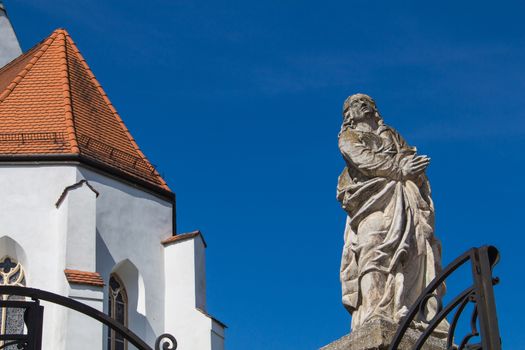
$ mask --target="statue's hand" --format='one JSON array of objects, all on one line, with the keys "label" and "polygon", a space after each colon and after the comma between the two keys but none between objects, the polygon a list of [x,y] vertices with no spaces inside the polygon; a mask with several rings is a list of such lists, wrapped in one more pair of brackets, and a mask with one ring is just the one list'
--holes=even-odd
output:
[{"label": "statue's hand", "polygon": [[413,179],[415,178],[425,171],[430,162],[430,158],[424,155],[420,155],[422,156],[418,156],[406,160],[403,165],[402,168],[403,177],[407,179]]}]

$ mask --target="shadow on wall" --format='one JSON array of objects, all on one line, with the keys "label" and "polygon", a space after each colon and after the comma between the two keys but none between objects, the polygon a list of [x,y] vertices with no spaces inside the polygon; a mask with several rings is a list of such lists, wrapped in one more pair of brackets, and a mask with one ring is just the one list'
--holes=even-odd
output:
[{"label": "shadow on wall", "polygon": [[[148,338],[155,337],[154,332],[146,317],[146,312],[145,289],[143,278],[135,265],[128,258],[116,263],[110,253],[97,229],[97,239],[96,243],[97,259],[97,270],[101,275],[105,282],[103,307],[105,313],[108,313],[109,287],[109,279],[112,274],[116,275],[124,285],[127,297],[128,324],[128,328],[138,335],[141,338],[147,340]],[[104,327],[104,339],[107,339],[107,327]]]},{"label": "shadow on wall", "polygon": [[125,259],[117,264],[112,270],[112,274],[116,274],[123,283],[125,287],[128,299],[128,327],[131,329],[144,339],[145,336],[145,325],[146,319],[145,300],[144,296],[145,296],[144,284],[143,279],[135,265],[129,260],[129,259]]}]

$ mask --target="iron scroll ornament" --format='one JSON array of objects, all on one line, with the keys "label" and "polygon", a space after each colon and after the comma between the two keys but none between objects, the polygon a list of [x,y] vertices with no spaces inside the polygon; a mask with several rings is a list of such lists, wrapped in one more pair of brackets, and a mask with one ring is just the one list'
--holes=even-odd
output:
[{"label": "iron scroll ornament", "polygon": [[[139,350],[154,350],[137,335],[129,329],[107,315],[100,311],[87,305],[70,298],[39,289],[15,286],[0,286],[0,295],[11,295],[31,298],[34,301],[17,301],[19,305],[27,310],[26,314],[24,318],[28,329],[29,339],[23,335],[10,335],[8,336],[0,335],[0,340],[7,341],[19,341],[15,343],[8,344],[4,343],[4,347],[9,345],[18,344],[19,349],[36,350],[41,350],[41,333],[43,314],[43,307],[38,303],[42,300],[74,310],[94,319],[104,324],[122,336],[126,340],[133,345]],[[155,350],[175,350],[177,347],[177,343],[174,337],[169,334],[163,334],[157,338],[155,345]],[[0,301],[0,307],[9,307],[14,301]],[[31,309],[32,307],[36,312]]]},{"label": "iron scroll ornament", "polygon": [[[484,246],[470,249],[451,263],[437,276],[430,283],[412,306],[403,320],[396,333],[388,350],[398,350],[401,340],[417,315],[426,305],[427,301],[433,297],[441,284],[455,271],[469,261],[471,262],[472,272],[474,283],[460,293],[445,306],[440,305],[437,313],[429,322],[428,326],[420,336],[412,349],[420,350],[437,326],[449,315],[454,311],[446,341],[447,350],[501,350],[501,342],[497,318],[493,286],[499,282],[499,278],[492,278],[493,267],[499,262],[499,252],[495,246]],[[454,344],[456,328],[461,314],[469,303],[474,303],[473,312],[470,319],[470,333],[463,337],[458,346]],[[469,343],[476,336],[480,337],[481,342],[474,344]]]},{"label": "iron scroll ornament", "polygon": [[158,337],[155,343],[155,350],[161,350],[161,344],[162,346],[162,350],[175,350],[177,347],[177,342],[175,338],[170,334],[162,334],[162,335]]}]

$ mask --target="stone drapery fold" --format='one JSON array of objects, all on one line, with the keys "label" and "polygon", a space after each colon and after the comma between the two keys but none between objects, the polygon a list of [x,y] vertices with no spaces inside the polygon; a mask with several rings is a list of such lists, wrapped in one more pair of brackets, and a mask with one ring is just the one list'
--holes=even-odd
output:
[{"label": "stone drapery fold", "polygon": [[[352,314],[352,328],[356,328],[375,317],[398,323],[429,282],[439,273],[441,266],[440,258],[441,252],[440,242],[434,237],[434,209],[430,194],[430,186],[425,174],[409,178],[403,172],[404,165],[416,156],[416,149],[407,144],[397,131],[382,124],[378,129],[370,132],[358,131],[347,126],[343,128],[339,136],[339,147],[347,165],[339,177],[337,192],[337,197],[348,215],[345,231],[344,246],[340,273],[344,305]],[[421,327],[435,314],[438,305],[434,298],[427,303],[425,314],[416,321]],[[372,284],[373,295],[364,296],[370,299],[364,306],[361,283],[367,274],[374,274],[374,278],[368,278],[366,283]],[[438,292],[437,299],[444,293],[444,285]]]}]

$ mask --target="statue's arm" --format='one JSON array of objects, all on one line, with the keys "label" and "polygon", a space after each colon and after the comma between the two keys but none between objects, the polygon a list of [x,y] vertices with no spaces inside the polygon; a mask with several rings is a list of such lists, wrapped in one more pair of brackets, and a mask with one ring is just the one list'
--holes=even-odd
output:
[{"label": "statue's arm", "polygon": [[398,180],[403,178],[403,173],[401,163],[396,154],[392,154],[384,151],[377,151],[372,149],[362,141],[358,133],[348,128],[340,134],[339,141],[339,147],[342,154],[347,161],[365,175],[369,177],[383,177]]}]

